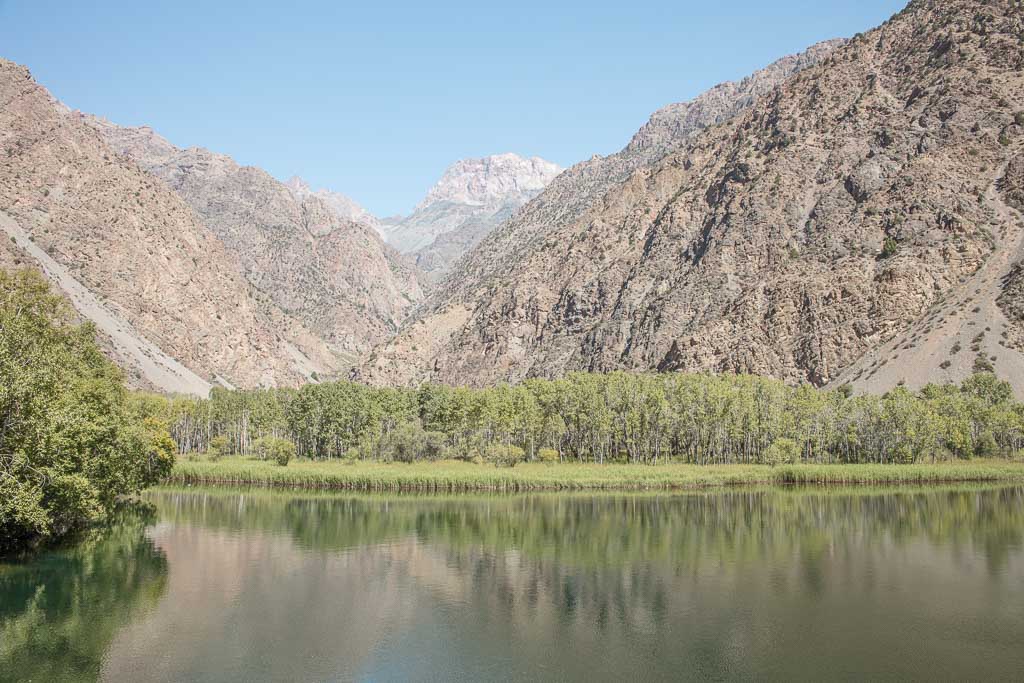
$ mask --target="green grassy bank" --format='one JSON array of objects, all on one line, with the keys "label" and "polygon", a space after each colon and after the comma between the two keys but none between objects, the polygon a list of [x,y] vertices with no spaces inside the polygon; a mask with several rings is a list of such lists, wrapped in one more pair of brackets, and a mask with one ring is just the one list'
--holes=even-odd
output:
[{"label": "green grassy bank", "polygon": [[456,461],[427,462],[410,464],[357,461],[297,461],[285,467],[268,462],[236,458],[225,458],[218,461],[183,460],[177,463],[168,481],[175,484],[237,485],[369,491],[430,491],[449,492],[472,491],[595,490],[665,490],[760,484],[916,484],[966,482],[1024,481],[1024,462],[1000,460],[976,460],[964,462],[900,465],[822,465],[806,464],[771,467],[760,465],[724,465],[704,466],[681,464],[647,465],[523,464],[511,469]]}]

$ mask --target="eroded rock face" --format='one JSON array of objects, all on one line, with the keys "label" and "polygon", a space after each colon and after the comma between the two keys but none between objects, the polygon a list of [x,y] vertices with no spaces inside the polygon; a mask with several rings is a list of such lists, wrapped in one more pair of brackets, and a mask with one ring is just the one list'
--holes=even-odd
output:
[{"label": "eroded rock face", "polygon": [[147,128],[124,128],[85,115],[82,119],[97,129],[114,149],[160,180],[187,202],[242,266],[242,272],[259,296],[302,322],[309,329],[326,340],[334,351],[351,360],[391,335],[423,293],[416,268],[382,240],[370,224],[354,220],[366,212],[342,195],[311,191],[299,178],[282,184],[260,168],[239,166],[232,158],[200,148],[178,149]]},{"label": "eroded rock face", "polygon": [[410,216],[385,219],[380,223],[388,242],[404,253],[409,253],[425,271],[439,275],[447,271],[458,259],[516,211],[543,190],[562,170],[559,166],[537,157],[525,158],[515,154],[500,154],[478,159],[465,159],[452,164]]},{"label": "eroded rock face", "polygon": [[[910,328],[945,294],[961,286],[995,256],[1018,249],[1019,231],[994,185],[1023,143],[1016,119],[1023,107],[1024,15],[1013,2],[917,1],[877,29],[807,60],[716,124],[713,116],[704,127],[667,126],[656,117],[621,154],[575,166],[467,256],[415,320],[373,354],[359,375],[375,382],[412,383],[427,380],[477,384],[559,374],[569,370],[652,369],[751,372],[818,384],[831,382],[866,354]],[[686,129],[696,130],[663,153],[636,157]],[[938,359],[919,361],[919,380]]]},{"label": "eroded rock face", "polygon": [[[0,209],[6,219],[4,232],[20,230],[101,303],[103,312],[125,323],[125,334],[141,337],[206,381],[245,386],[299,383],[314,370],[327,374],[337,370],[337,362],[323,343],[294,319],[275,307],[262,305],[242,276],[239,262],[181,198],[134,163],[118,156],[94,129],[53,99],[24,68],[0,59]],[[6,263],[39,266],[22,248],[7,250]],[[148,359],[138,358],[127,364],[137,367]],[[146,144],[159,147],[160,141],[150,139]]]},{"label": "eroded rock face", "polygon": [[301,200],[313,195],[321,200],[331,211],[344,220],[361,223],[372,227],[382,234],[383,228],[379,220],[364,207],[348,196],[340,193],[324,189],[314,190],[300,177],[294,175],[284,184],[296,197]]}]

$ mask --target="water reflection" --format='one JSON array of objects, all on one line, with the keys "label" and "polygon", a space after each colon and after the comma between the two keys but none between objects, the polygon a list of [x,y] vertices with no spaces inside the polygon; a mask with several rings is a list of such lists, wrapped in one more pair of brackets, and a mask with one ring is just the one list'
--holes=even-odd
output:
[{"label": "water reflection", "polygon": [[47,553],[31,562],[0,564],[0,680],[63,681],[94,680],[99,676],[104,656],[119,629],[155,606],[165,592],[167,569],[166,558],[145,535],[146,524],[152,522],[152,514],[137,509],[122,511],[109,528],[99,530],[72,546]]},{"label": "water reflection", "polygon": [[[911,491],[740,490],[702,494],[641,496],[379,497],[163,489],[150,495],[160,520],[148,530],[149,547],[169,566],[158,603],[117,623],[131,622],[108,639],[101,674],[110,680],[383,680],[775,678],[1014,678],[1024,663],[1019,641],[1024,631],[1024,488],[965,488]],[[0,589],[3,614],[26,613]]]}]

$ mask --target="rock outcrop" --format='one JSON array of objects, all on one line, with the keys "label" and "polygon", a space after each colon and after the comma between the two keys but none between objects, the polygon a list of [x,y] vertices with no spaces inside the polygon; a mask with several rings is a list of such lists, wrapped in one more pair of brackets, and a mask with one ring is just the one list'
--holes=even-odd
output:
[{"label": "rock outcrop", "polygon": [[319,199],[341,219],[371,226],[383,236],[383,227],[378,219],[364,207],[348,196],[340,193],[324,189],[314,190],[300,176],[293,176],[284,183],[288,188],[300,201],[312,196]]}]

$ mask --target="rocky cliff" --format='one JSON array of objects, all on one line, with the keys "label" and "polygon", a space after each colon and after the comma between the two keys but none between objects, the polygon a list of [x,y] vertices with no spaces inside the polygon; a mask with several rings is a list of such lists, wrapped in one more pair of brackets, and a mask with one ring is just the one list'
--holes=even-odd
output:
[{"label": "rocky cliff", "polygon": [[338,365],[324,344],[292,317],[271,306],[263,306],[242,275],[239,262],[181,198],[129,160],[120,157],[93,128],[67,110],[32,79],[27,69],[0,59],[0,228],[4,232],[3,264],[40,267],[73,302],[82,316],[96,322],[108,352],[125,367],[137,385],[202,394],[214,382],[243,386],[300,383],[313,372],[333,373]]},{"label": "rocky cliff", "polygon": [[[754,372],[819,385],[847,381],[869,389],[963,377],[981,356],[1022,389],[1021,354],[1008,349],[1016,324],[1011,315],[1018,283],[1022,225],[1015,198],[1017,161],[1024,143],[1024,14],[1016,2],[916,0],[882,26],[841,45],[819,46],[796,68],[747,98],[733,96],[714,108],[727,114],[696,114],[700,124],[684,123],[693,106],[663,109],[613,161],[600,159],[572,168],[470,254],[420,313],[393,340],[376,351],[359,375],[372,381],[409,383],[428,379],[476,384],[577,370],[644,369]],[[676,141],[637,162],[636,154],[663,145],[665,138]]]},{"label": "rocky cliff", "polygon": [[357,221],[366,213],[341,194],[312,191],[298,179],[282,184],[260,168],[241,166],[229,157],[200,148],[178,149],[148,128],[125,128],[82,114],[81,119],[99,131],[111,147],[178,194],[240,262],[244,276],[263,300],[270,302],[326,340],[333,350],[350,360],[391,335],[423,293],[416,268],[382,240],[370,223]]},{"label": "rocky cliff", "polygon": [[378,219],[364,207],[348,196],[340,193],[324,189],[314,190],[300,176],[293,176],[284,183],[288,188],[300,201],[312,196],[319,199],[341,219],[369,225],[383,235],[383,228]]}]

